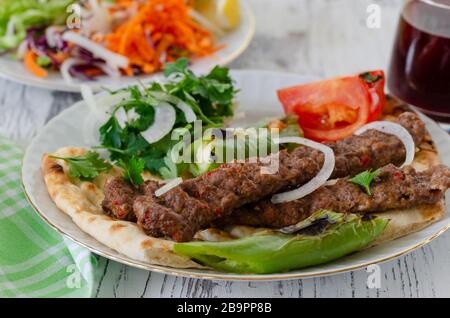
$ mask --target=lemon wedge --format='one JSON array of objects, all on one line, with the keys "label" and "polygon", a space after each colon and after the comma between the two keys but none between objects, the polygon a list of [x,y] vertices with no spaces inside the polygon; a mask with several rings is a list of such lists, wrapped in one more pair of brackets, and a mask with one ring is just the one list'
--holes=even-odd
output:
[{"label": "lemon wedge", "polygon": [[231,30],[235,28],[239,25],[240,21],[240,9],[239,0],[196,0],[194,8],[200,14],[214,24],[220,28],[224,30]]},{"label": "lemon wedge", "polygon": [[234,29],[239,25],[240,21],[240,11],[239,0],[217,0],[217,9],[216,7],[218,19],[221,25],[225,29]]}]

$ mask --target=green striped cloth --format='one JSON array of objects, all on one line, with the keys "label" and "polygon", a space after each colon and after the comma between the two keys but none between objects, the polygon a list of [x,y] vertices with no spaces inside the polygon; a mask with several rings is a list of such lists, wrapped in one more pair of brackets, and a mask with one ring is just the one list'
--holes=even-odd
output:
[{"label": "green striped cloth", "polygon": [[44,222],[29,205],[22,191],[20,180],[20,172],[22,153],[21,149],[11,143],[4,138],[0,137],[0,297],[90,297],[92,292],[96,259],[88,250],[63,237]]}]

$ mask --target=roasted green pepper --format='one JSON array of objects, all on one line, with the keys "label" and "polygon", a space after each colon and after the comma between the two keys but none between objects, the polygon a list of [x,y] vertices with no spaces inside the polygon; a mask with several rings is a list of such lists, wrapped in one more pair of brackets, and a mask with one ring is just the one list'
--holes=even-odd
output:
[{"label": "roasted green pepper", "polygon": [[322,210],[317,212],[309,218],[295,226],[284,229],[282,233],[278,231],[266,231],[240,239],[222,242],[201,242],[179,243],[174,245],[175,253],[187,256],[200,263],[218,270],[236,273],[266,274],[284,272],[324,263],[334,260],[364,248],[381,234],[389,221],[381,218],[370,218],[352,214],[345,214]]}]

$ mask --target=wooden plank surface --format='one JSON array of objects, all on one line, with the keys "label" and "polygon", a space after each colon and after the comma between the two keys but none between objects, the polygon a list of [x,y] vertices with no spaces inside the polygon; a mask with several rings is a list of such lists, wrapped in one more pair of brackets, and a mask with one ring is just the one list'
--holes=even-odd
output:
[{"label": "wooden plank surface", "polygon": [[[398,0],[251,0],[257,23],[257,30],[254,40],[247,51],[230,66],[234,69],[262,69],[294,72],[325,77],[352,73],[370,69],[387,68],[392,43],[402,1]],[[97,297],[329,297],[419,297],[450,296],[450,232],[425,247],[405,256],[381,265],[381,288],[370,289],[366,286],[370,274],[363,270],[323,278],[277,282],[218,282],[175,277],[131,268],[100,257],[95,293]],[[8,136],[24,146],[47,121],[79,99],[79,95],[51,91],[28,87],[0,79],[0,134]],[[370,29],[366,27],[367,9],[372,3],[381,7],[381,29]]]}]

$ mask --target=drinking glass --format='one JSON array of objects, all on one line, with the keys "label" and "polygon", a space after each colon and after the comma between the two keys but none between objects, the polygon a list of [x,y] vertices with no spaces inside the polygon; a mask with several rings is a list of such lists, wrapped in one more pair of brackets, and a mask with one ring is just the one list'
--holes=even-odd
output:
[{"label": "drinking glass", "polygon": [[410,0],[405,2],[402,12],[398,28],[388,75],[388,87],[392,94],[401,100],[415,107],[429,116],[440,122],[450,123],[450,0]]}]

